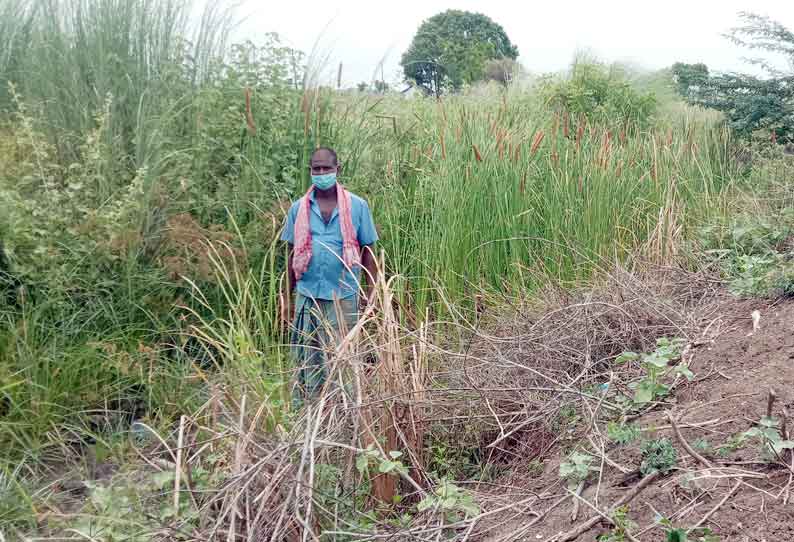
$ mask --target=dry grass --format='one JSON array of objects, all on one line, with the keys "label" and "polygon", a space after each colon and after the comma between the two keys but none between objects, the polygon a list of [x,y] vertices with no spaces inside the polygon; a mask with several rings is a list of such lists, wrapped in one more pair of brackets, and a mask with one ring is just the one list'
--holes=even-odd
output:
[{"label": "dry grass", "polygon": [[[479,523],[486,529],[499,528],[489,521],[503,512],[521,512],[539,501],[515,500],[515,494],[469,483],[468,490],[477,494],[484,512],[479,517],[450,522],[434,510],[414,515],[410,525],[398,528],[388,521],[388,510],[406,509],[433,490],[438,480],[427,471],[427,433],[465,422],[478,432],[486,462],[518,466],[550,452],[560,438],[553,426],[566,406],[588,414],[592,423],[584,424],[582,438],[594,427],[600,411],[607,412],[613,405],[590,390],[605,381],[622,389],[636,375],[630,369],[616,376],[610,369],[612,358],[627,349],[647,350],[659,336],[693,337],[698,324],[692,316],[710,287],[709,279],[670,268],[655,267],[640,275],[619,269],[607,275],[596,289],[573,294],[549,289],[539,301],[515,301],[509,315],[471,325],[457,325],[464,348],[452,347],[450,324],[436,323],[409,330],[398,323],[391,283],[380,277],[376,302],[329,356],[330,376],[322,394],[273,431],[265,422],[271,403],[251,392],[214,387],[210,400],[149,455],[174,462],[179,454],[164,443],[183,440],[180,464],[183,492],[187,492],[200,519],[198,527],[186,520],[172,524],[158,536],[166,540],[177,531],[191,539],[319,540],[321,535],[367,540],[389,532],[398,539],[432,539],[443,531],[461,540],[486,532],[474,528]],[[199,467],[219,470],[222,483],[208,491],[195,491],[190,473]],[[377,473],[378,463],[390,458],[390,451],[401,451],[406,469],[399,475]],[[375,458],[366,475],[356,469],[356,462],[363,454]],[[374,519],[364,514],[369,510],[382,510]],[[394,495],[402,496],[402,504],[395,507]],[[450,446],[458,444],[453,431]],[[446,335],[433,333],[444,327]],[[360,520],[369,519],[367,529]]]}]

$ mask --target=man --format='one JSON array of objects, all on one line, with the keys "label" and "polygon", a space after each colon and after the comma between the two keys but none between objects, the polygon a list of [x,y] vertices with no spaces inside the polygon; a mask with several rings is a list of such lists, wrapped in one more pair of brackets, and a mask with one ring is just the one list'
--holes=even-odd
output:
[{"label": "man", "polygon": [[[281,239],[290,245],[287,269],[288,294],[282,305],[282,317],[285,322],[290,318],[291,298],[295,291],[294,314],[291,338],[293,353],[299,369],[298,380],[303,396],[314,396],[325,383],[326,373],[324,351],[335,344],[357,321],[359,304],[364,305],[371,299],[376,273],[376,262],[372,248],[378,238],[368,205],[363,199],[349,192],[336,181],[342,168],[333,149],[320,147],[312,154],[310,162],[312,185],[306,194],[291,205]],[[366,280],[366,290],[361,287],[361,278]]]}]

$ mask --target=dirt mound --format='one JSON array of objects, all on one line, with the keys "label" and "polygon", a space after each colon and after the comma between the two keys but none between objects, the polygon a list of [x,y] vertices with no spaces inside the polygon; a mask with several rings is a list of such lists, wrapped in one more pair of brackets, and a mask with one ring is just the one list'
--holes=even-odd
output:
[{"label": "dirt mound", "polygon": [[[616,515],[611,508],[635,490],[643,477],[638,468],[642,460],[638,444],[617,445],[604,438],[599,478],[592,477],[582,493],[578,518],[572,522],[572,498],[559,477],[559,466],[571,450],[563,437],[554,457],[544,461],[541,475],[515,470],[509,480],[502,480],[501,503],[514,503],[504,513],[494,514],[483,540],[506,542],[522,540],[559,540],[596,514],[625,517],[619,521],[628,527],[629,535],[603,517],[573,540],[632,540],[650,541],[667,540],[665,530],[656,521],[663,516],[682,533],[695,527],[708,527],[717,538],[703,538],[703,532],[691,531],[689,540],[758,541],[794,541],[794,505],[790,504],[794,463],[784,450],[778,458],[763,457],[761,441],[740,436],[758,424],[768,411],[770,390],[774,390],[773,416],[785,420],[784,410],[794,412],[794,299],[772,303],[762,300],[739,301],[721,294],[698,310],[699,335],[689,339],[688,361],[695,380],[677,385],[672,396],[630,422],[647,439],[669,438],[679,453],[677,467],[653,480]],[[683,438],[676,438],[666,413],[672,412]],[[703,461],[697,461],[685,448],[682,439]],[[776,430],[786,434],[785,421]]]}]

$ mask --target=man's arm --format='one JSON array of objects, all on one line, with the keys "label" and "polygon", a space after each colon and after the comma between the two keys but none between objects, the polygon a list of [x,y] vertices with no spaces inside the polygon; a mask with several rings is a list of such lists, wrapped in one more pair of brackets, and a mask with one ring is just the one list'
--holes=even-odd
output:
[{"label": "man's arm", "polygon": [[377,280],[378,266],[374,251],[375,244],[378,240],[378,235],[375,227],[373,218],[366,201],[363,201],[361,218],[357,233],[359,243],[362,248],[361,257],[361,264],[364,269],[367,285],[365,291],[365,297],[361,302],[368,303],[372,301],[374,291],[374,287]]}]

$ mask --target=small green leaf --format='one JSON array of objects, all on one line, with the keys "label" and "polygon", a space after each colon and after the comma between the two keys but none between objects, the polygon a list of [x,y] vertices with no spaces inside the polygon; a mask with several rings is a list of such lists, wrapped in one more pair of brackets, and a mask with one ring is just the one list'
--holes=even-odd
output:
[{"label": "small green leaf", "polygon": [[453,496],[444,499],[441,503],[442,508],[448,509],[452,509],[455,508],[457,501],[457,497]]},{"label": "small green leaf", "polygon": [[615,362],[621,364],[619,363],[624,363],[637,360],[639,358],[639,354],[632,352],[628,351],[623,353],[616,357]]},{"label": "small green leaf", "polygon": [[657,353],[654,353],[644,356],[643,360],[644,362],[657,368],[665,368],[668,364],[670,358],[662,356]]},{"label": "small green leaf", "polygon": [[773,449],[777,454],[786,449],[794,449],[794,441],[790,440],[781,440],[773,443],[772,446]]},{"label": "small green leaf", "polygon": [[152,479],[155,487],[159,489],[163,489],[170,484],[173,484],[175,476],[174,471],[162,471],[164,472],[159,472],[153,475]]},{"label": "small green leaf", "polygon": [[635,390],[634,398],[634,402],[640,405],[648,403],[652,400],[654,396],[655,386],[653,382],[649,380],[642,380],[637,386]]},{"label": "small green leaf", "polygon": [[422,512],[434,506],[436,499],[432,496],[427,496],[420,501],[417,506],[417,511]]},{"label": "small green leaf", "polygon": [[676,374],[679,374],[685,377],[688,381],[692,381],[694,378],[694,373],[690,370],[686,364],[682,363],[677,365],[675,369]]},{"label": "small green leaf", "polygon": [[356,468],[360,474],[364,474],[367,470],[369,461],[367,455],[363,454],[359,454],[356,460]]},{"label": "small green leaf", "polygon": [[760,421],[759,424],[764,427],[769,428],[777,428],[779,424],[779,420],[775,417],[763,416]]},{"label": "small green leaf", "polygon": [[380,473],[388,473],[392,471],[396,468],[397,464],[395,462],[386,460],[380,462],[378,469]]}]

